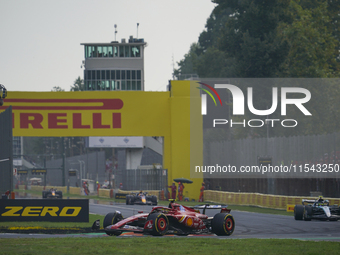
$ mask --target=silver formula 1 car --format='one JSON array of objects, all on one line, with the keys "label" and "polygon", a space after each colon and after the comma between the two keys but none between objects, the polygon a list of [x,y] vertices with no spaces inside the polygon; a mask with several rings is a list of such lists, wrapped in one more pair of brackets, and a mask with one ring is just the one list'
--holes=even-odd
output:
[{"label": "silver formula 1 car", "polygon": [[337,221],[340,217],[340,208],[338,205],[334,205],[330,206],[329,204],[329,200],[325,200],[321,197],[318,199],[314,200],[302,199],[302,205],[296,205],[294,208],[294,216],[295,220],[302,220],[309,221],[312,219],[324,220]]}]

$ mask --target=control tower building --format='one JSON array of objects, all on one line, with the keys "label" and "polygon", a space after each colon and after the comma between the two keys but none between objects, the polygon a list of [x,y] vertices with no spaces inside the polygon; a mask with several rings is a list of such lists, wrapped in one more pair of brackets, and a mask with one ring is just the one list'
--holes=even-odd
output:
[{"label": "control tower building", "polygon": [[129,40],[121,39],[121,42],[113,41],[110,43],[83,43],[80,45],[84,45],[84,52],[85,60],[82,62],[85,68],[84,73],[84,80],[85,90],[101,90],[144,91],[144,50],[147,44],[144,41],[144,39],[137,39],[130,36]]}]

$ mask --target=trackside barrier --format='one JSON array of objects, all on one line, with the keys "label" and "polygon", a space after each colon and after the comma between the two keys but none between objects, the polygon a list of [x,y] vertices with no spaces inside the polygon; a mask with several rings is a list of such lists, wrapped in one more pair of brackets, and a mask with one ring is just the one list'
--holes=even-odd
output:
[{"label": "trackside barrier", "polygon": [[[301,204],[302,199],[310,198],[312,199],[318,197],[298,196],[286,196],[272,195],[256,193],[245,193],[217,191],[209,190],[204,190],[204,200],[218,203],[222,203],[230,205],[236,205],[257,206],[265,208],[280,209],[286,210],[288,205],[292,205]],[[110,189],[98,189],[98,196],[105,198],[110,198]],[[149,195],[156,195],[159,201],[161,194],[161,190],[146,190],[143,192],[148,192]],[[66,194],[67,190],[67,187],[57,186],[46,186],[45,190],[49,189],[54,188],[61,191]],[[70,194],[81,194],[81,187],[69,187]],[[331,205],[335,204],[340,205],[340,198],[326,198],[323,199],[328,199]],[[127,191],[118,189],[115,193],[126,194],[134,193],[138,193],[140,190],[132,191]],[[42,191],[44,187],[32,185],[30,190]],[[19,190],[25,190],[25,185],[19,185]]]},{"label": "trackside barrier", "polygon": [[[106,198],[110,198],[110,189],[99,189],[98,192],[98,196],[101,197]],[[66,194],[67,190],[67,187],[59,186],[46,186],[44,190],[48,190],[52,188],[59,190]],[[69,193],[78,195],[83,193],[81,192],[82,188],[78,187],[69,187]],[[144,190],[146,191],[143,191],[148,193],[148,195],[153,195],[157,196],[158,200],[160,199],[160,190]],[[141,190],[130,191],[122,190],[118,189],[115,193],[128,194],[133,193],[137,193]],[[45,186],[41,186],[31,185],[31,190],[39,191],[43,191],[44,187]],[[19,185],[19,190],[25,190],[25,185]]]},{"label": "trackside barrier", "polygon": [[[98,191],[98,195],[99,197],[103,197],[110,198],[110,189],[99,189]],[[160,191],[158,190],[146,190],[142,192],[147,192],[149,196],[150,195],[154,195],[157,196],[158,199],[160,199]],[[138,193],[139,191],[140,190],[132,191],[128,191],[117,189],[119,190],[114,193],[118,193],[123,194]]]},{"label": "trackside barrier", "polygon": [[99,189],[98,192],[98,196],[101,197],[110,198],[110,189]]},{"label": "trackside barrier", "polygon": [[[63,193],[67,193],[67,187],[59,186],[45,186],[45,190],[48,190],[52,188],[56,189],[63,192]],[[80,195],[81,193],[81,188],[79,187],[69,187],[69,193],[71,194]],[[30,189],[36,191],[42,191],[44,190],[44,186],[31,185]],[[20,190],[25,190],[25,185],[19,185],[18,188]]]},{"label": "trackside barrier", "polygon": [[69,193],[71,194],[80,195],[81,193],[81,188],[79,187],[69,187]]},{"label": "trackside barrier", "polygon": [[18,189],[21,190],[25,190],[26,189],[26,185],[18,185]]},{"label": "trackside barrier", "polygon": [[[30,190],[37,191],[43,191],[44,186],[40,186],[32,185],[30,186]],[[47,190],[47,187],[46,188]]]},{"label": "trackside barrier", "polygon": [[[45,186],[45,190],[49,190],[49,189],[53,188],[57,190],[64,192],[62,193],[67,193],[67,187],[65,186]],[[36,191],[42,191],[44,190],[44,186],[31,185],[30,189]],[[79,194],[78,192],[77,194]]]},{"label": "trackside barrier", "polygon": [[[271,195],[256,193],[248,193],[226,192],[221,191],[206,190],[204,193],[204,200],[218,203],[222,203],[230,205],[243,205],[264,207],[265,208],[282,209],[286,210],[287,205],[292,205],[301,204],[302,198],[309,198],[306,196],[287,196]],[[340,198],[323,198],[329,200],[331,205],[337,204],[340,205]],[[311,198],[318,198],[316,197],[308,197]]]}]

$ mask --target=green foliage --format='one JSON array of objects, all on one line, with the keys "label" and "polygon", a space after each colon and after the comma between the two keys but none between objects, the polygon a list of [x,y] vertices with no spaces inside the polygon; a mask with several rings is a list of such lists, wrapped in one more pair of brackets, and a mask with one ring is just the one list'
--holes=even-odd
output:
[{"label": "green foliage", "polygon": [[290,77],[307,77],[316,78],[337,77],[339,74],[339,64],[336,59],[337,58],[338,40],[333,36],[332,26],[328,26],[331,22],[331,18],[328,14],[327,5],[327,1],[322,1],[314,6],[316,8],[304,8],[293,0],[288,8],[294,20],[291,24],[282,23],[280,27],[282,32],[279,38],[289,41],[290,50],[282,67],[281,76]]},{"label": "green foliage", "polygon": [[50,91],[54,92],[58,92],[65,91],[65,90],[58,86],[54,86],[52,90]]},{"label": "green foliage", "polygon": [[[340,2],[332,0],[266,0],[262,1],[244,0],[212,0],[216,6],[207,20],[205,29],[200,35],[197,43],[192,44],[190,50],[178,64],[179,69],[175,70],[176,77],[181,78],[178,74],[195,73],[201,78],[338,78],[340,73],[340,31],[339,27],[340,19]],[[270,136],[316,134],[339,131],[340,124],[338,120],[339,110],[339,85],[331,82],[325,83],[326,84],[312,84],[309,89],[312,95],[312,99],[306,106],[312,114],[312,119],[301,115],[300,109],[289,109],[288,116],[299,120],[299,126],[293,129],[276,127],[270,130]],[[261,84],[252,84],[254,95],[254,108],[259,109],[268,109],[272,102],[272,96],[271,86],[265,86]],[[267,136],[266,127],[256,129],[246,128],[228,133],[228,137],[232,136],[238,138]],[[246,111],[244,118],[250,118],[255,117]],[[220,137],[221,133],[208,134],[212,137]],[[272,114],[269,118],[280,118],[279,114]],[[244,93],[247,86],[240,86]]]},{"label": "green foliage", "polygon": [[320,77],[324,78],[333,77],[338,77],[340,69],[340,60],[339,55],[340,43],[339,16],[340,2],[331,0],[277,0],[255,1],[249,0],[239,1],[213,0],[217,5],[207,20],[206,28],[200,35],[197,43],[192,44],[189,51],[178,64],[179,68],[174,73],[177,77],[181,74],[196,73],[202,78],[213,77],[267,78],[272,77]]},{"label": "green foliage", "polygon": [[80,78],[80,75],[74,82],[73,86],[71,86],[70,91],[84,91],[84,89],[85,91],[84,80]]},{"label": "green foliage", "polygon": [[222,31],[222,35],[218,43],[220,50],[226,53],[227,57],[232,58],[235,64],[233,77],[251,78],[274,77],[285,56],[288,51],[288,46],[286,41],[277,39],[277,28],[281,21],[289,19],[285,11],[288,5],[288,1],[274,1],[270,0],[262,1],[256,1],[246,0],[244,1],[216,1],[224,4],[225,8],[230,8],[232,12]]}]

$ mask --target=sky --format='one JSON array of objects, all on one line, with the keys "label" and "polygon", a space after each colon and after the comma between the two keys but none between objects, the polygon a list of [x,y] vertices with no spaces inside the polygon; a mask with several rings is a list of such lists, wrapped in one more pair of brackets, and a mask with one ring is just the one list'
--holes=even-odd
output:
[{"label": "sky", "polygon": [[145,51],[145,91],[165,91],[168,81],[172,79],[173,67],[178,68],[177,64],[189,50],[191,44],[198,41],[199,34],[205,30],[205,23],[216,5],[209,0],[67,0],[0,0],[0,84],[4,85],[8,91],[50,91],[57,86],[68,92],[79,75],[83,80],[83,70],[81,66],[84,59],[84,46],[80,43],[104,43],[114,41],[115,37],[115,23],[117,27],[116,40],[120,42],[122,38],[137,37],[137,23],[139,23],[138,32],[138,38],[143,38],[147,44]]}]

